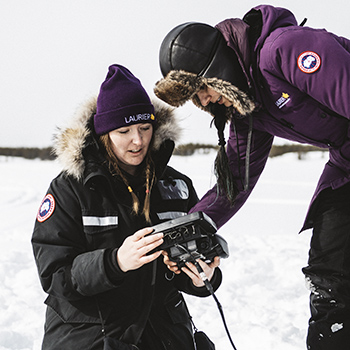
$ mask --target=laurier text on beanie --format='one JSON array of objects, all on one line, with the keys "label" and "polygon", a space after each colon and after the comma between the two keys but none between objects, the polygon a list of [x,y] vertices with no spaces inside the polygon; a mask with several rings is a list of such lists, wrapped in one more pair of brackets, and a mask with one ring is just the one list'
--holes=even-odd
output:
[{"label": "laurier text on beanie", "polygon": [[120,65],[111,65],[106,78],[101,86],[99,95],[97,99],[97,109],[94,118],[94,127],[97,134],[100,135],[107,133],[115,129],[138,123],[155,123],[154,108],[148,95],[138,79],[126,68]]}]

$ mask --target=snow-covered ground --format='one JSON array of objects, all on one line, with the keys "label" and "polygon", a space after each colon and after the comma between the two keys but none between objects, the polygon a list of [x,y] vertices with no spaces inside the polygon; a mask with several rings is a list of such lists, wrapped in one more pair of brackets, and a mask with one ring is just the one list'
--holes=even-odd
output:
[{"label": "snow-covered ground", "polygon": [[[309,231],[299,234],[309,202],[320,174],[327,159],[327,154],[317,153],[308,153],[304,160],[298,160],[296,153],[270,159],[259,182],[245,206],[219,232],[229,243],[230,257],[222,261],[221,266],[224,276],[222,285],[216,294],[222,306],[232,338],[238,350],[268,349],[273,350],[304,350],[308,316],[308,296],[301,268],[306,265],[310,235]],[[1,176],[0,191],[0,292],[0,350],[40,350],[45,311],[43,302],[46,297],[40,286],[30,242],[35,217],[41,200],[52,178],[58,174],[60,167],[56,162],[0,157],[0,172]],[[205,331],[216,344],[217,350],[226,350],[231,348],[213,297],[201,299],[185,296],[197,328]],[[212,165],[216,153],[208,153],[187,157],[173,156],[171,165],[190,176],[200,196],[213,184]]]}]

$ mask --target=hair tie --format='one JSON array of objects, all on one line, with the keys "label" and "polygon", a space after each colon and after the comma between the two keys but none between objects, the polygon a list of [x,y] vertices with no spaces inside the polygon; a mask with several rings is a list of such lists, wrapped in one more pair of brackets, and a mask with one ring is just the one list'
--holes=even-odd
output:
[{"label": "hair tie", "polygon": [[133,191],[131,187],[129,186],[128,185],[128,189],[131,194]]},{"label": "hair tie", "polygon": [[218,144],[220,146],[225,146],[226,144],[226,142],[224,138],[220,138]]}]

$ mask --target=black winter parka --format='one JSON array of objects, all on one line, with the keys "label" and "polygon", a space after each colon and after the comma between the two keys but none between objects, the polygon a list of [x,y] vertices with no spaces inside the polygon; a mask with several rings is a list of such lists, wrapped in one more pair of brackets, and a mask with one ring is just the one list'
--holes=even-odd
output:
[{"label": "black winter parka", "polygon": [[[208,296],[205,288],[196,288],[185,274],[175,275],[168,270],[160,257],[153,263],[147,264],[136,270],[125,273],[119,269],[116,259],[116,252],[126,238],[147,225],[142,215],[133,216],[131,195],[122,180],[109,172],[90,123],[95,111],[95,98],[81,109],[74,120],[73,126],[61,131],[56,140],[56,153],[64,165],[64,170],[51,184],[39,210],[32,238],[33,249],[42,286],[48,297],[45,301],[47,308],[43,349],[102,349],[102,335],[101,316],[104,321],[107,335],[128,343],[135,343],[139,337],[156,349],[194,349],[192,331],[188,311],[180,291],[199,296]],[[155,163],[157,180],[151,195],[151,219],[154,224],[186,214],[198,199],[190,179],[167,165],[172,152],[177,131],[171,112],[156,107],[157,124],[152,156]],[[129,182],[143,204],[144,178],[128,176]],[[142,336],[133,330],[133,324],[140,323],[141,314],[147,316],[141,327]],[[221,272],[217,268],[212,282],[216,290],[221,282]]]}]

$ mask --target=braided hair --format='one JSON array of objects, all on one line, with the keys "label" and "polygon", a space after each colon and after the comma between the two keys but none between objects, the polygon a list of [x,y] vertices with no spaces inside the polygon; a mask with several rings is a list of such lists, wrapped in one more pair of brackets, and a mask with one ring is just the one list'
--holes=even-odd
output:
[{"label": "braided hair", "polygon": [[[105,149],[108,167],[113,176],[119,176],[127,188],[131,195],[133,204],[132,206],[133,210],[133,214],[138,215],[140,210],[140,202],[137,196],[134,192],[127,179],[121,170],[118,159],[114,153],[111,146],[111,142],[108,134],[100,135],[100,140]],[[145,177],[145,198],[143,206],[142,214],[145,218],[148,223],[151,223],[150,214],[150,203],[151,191],[153,187],[156,178],[155,173],[155,167],[151,156],[150,151],[148,151],[145,160],[145,167],[144,171]]]},{"label": "braided hair", "polygon": [[225,146],[226,144],[224,133],[226,123],[231,117],[232,110],[225,108],[220,108],[223,106],[214,105],[214,103],[211,107],[214,115],[213,122],[217,130],[219,150],[216,157],[214,165],[214,170],[217,181],[219,191],[224,191],[232,207],[234,203],[236,198],[236,197],[239,192],[237,185],[232,172],[230,168]]}]

